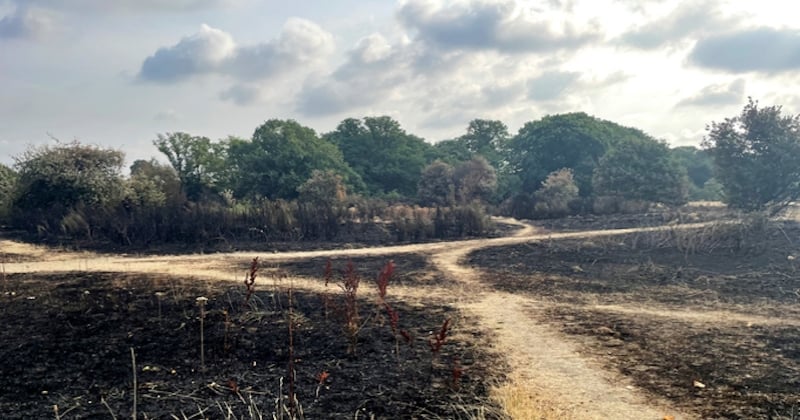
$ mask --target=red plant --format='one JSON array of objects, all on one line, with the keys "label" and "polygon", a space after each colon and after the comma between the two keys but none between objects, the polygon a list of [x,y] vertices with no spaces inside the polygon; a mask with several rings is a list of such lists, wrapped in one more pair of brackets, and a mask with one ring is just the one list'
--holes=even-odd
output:
[{"label": "red plant", "polygon": [[379,291],[379,295],[382,300],[385,299],[387,292],[387,288],[389,281],[392,276],[394,272],[395,266],[393,260],[390,260],[384,267],[381,271],[376,282],[378,286]]},{"label": "red plant", "polygon": [[463,369],[460,362],[460,360],[457,356],[453,358],[452,377],[452,384],[454,389],[458,390],[460,386],[460,381],[463,374]]},{"label": "red plant", "polygon": [[444,343],[447,336],[447,333],[451,319],[447,318],[444,322],[439,332],[429,341],[429,345],[433,353],[438,353],[441,349]]},{"label": "red plant", "polygon": [[406,330],[400,330],[400,335],[403,337],[407,344],[412,345],[413,345],[413,336]]},{"label": "red plant", "polygon": [[316,378],[319,384],[323,384],[327,379],[330,376],[328,372],[327,371],[323,371],[318,374],[317,374]]},{"label": "red plant", "polygon": [[244,284],[246,288],[246,295],[244,305],[245,306],[249,305],[250,300],[255,290],[254,286],[257,275],[259,268],[259,264],[258,257],[254,257],[251,263],[250,268],[248,273],[245,277]]}]

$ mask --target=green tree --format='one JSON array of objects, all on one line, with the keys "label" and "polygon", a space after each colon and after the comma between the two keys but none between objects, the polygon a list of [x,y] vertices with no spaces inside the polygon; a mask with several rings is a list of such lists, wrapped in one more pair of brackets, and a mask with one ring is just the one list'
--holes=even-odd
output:
[{"label": "green tree", "polygon": [[250,141],[234,138],[228,139],[228,165],[233,174],[231,178],[237,196],[277,198],[295,198],[298,194],[298,188],[312,176],[314,170],[332,171],[341,176],[343,181],[357,190],[364,188],[360,178],[345,162],[340,151],[331,143],[317,136],[315,131],[292,120],[272,120],[267,121],[256,129]]},{"label": "green tree", "polygon": [[88,205],[103,204],[118,196],[122,181],[120,173],[124,159],[123,153],[119,151],[81,144],[76,142],[54,146],[32,147],[16,159],[15,167],[19,175],[14,206],[22,210],[47,209],[55,205],[70,209],[79,203]]},{"label": "green tree", "polygon": [[758,211],[765,210],[775,213],[782,209],[800,196],[800,115],[783,115],[781,106],[759,107],[758,103],[751,98],[738,116],[726,119],[721,122],[712,122],[703,143],[713,158],[717,169],[716,178],[722,184],[728,205],[747,211]]},{"label": "green tree", "polygon": [[347,197],[347,191],[342,176],[330,170],[326,171],[314,170],[311,177],[298,188],[299,197],[299,201],[321,207],[332,207],[343,204]]},{"label": "green tree", "polygon": [[484,157],[496,170],[500,171],[505,168],[506,162],[503,155],[506,151],[510,137],[507,126],[502,122],[498,120],[473,119],[469,124],[467,128],[466,134],[462,135],[458,140],[464,143],[467,149],[473,153]]},{"label": "green tree", "polygon": [[130,181],[132,185],[137,185],[142,187],[151,186],[160,193],[164,198],[164,204],[176,205],[183,202],[186,198],[182,195],[181,186],[181,182],[175,170],[171,167],[160,163],[154,159],[148,160],[137,160],[130,166]]},{"label": "green tree", "polygon": [[678,205],[686,203],[688,191],[688,179],[685,169],[673,158],[667,144],[653,140],[623,141],[602,157],[594,173],[593,184],[596,196],[615,197],[622,199]]},{"label": "green tree", "polygon": [[91,228],[82,215],[76,211],[84,208],[101,209],[116,205],[124,194],[123,181],[120,173],[124,159],[123,152],[72,142],[55,146],[32,147],[16,159],[15,167],[19,175],[12,207],[15,222],[19,227],[52,229],[72,225],[79,225],[89,233]]},{"label": "green tree", "polygon": [[549,217],[558,217],[568,214],[570,210],[570,204],[579,198],[579,189],[573,178],[573,174],[571,169],[561,169],[553,172],[547,177],[538,190],[534,193],[535,203],[534,207],[537,214]]},{"label": "green tree", "polygon": [[583,197],[592,195],[592,175],[597,164],[606,151],[618,144],[638,140],[651,139],[640,130],[621,126],[615,123],[590,116],[584,113],[571,113],[544,117],[540,120],[526,123],[514,137],[510,140],[506,157],[511,166],[511,171],[519,176],[523,192],[530,193],[538,189],[549,174],[562,168],[568,168],[573,170],[575,180]]},{"label": "green tree", "polygon": [[213,192],[218,192],[223,188],[224,174],[226,167],[225,144],[220,142],[215,143],[206,137],[193,136],[183,132],[176,132],[172,133],[159,134],[157,139],[153,141],[158,150],[165,155],[180,179],[184,192],[190,200],[198,200],[204,193]]},{"label": "green tree", "polygon": [[362,120],[350,118],[341,122],[334,131],[324,136],[337,145],[342,152],[346,161],[363,180],[369,193],[379,195],[395,192],[410,198],[415,195],[422,170],[428,162],[433,160],[434,149],[421,138],[406,133],[398,122],[387,116],[367,117]]},{"label": "green tree", "polygon": [[15,171],[9,167],[3,164],[0,164],[0,221],[4,220],[8,215],[13,199],[13,193],[16,186],[17,179],[17,175]]},{"label": "green tree", "polygon": [[423,170],[419,181],[417,194],[420,204],[427,206],[452,206],[455,200],[454,170],[452,166],[444,162],[437,160],[426,166]]}]

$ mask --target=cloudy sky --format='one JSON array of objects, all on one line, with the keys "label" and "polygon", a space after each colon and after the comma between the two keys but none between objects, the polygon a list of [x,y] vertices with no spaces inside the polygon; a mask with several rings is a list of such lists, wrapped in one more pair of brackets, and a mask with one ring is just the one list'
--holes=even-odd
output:
[{"label": "cloudy sky", "polygon": [[334,0],[0,0],[0,162],[8,163],[31,144],[53,143],[52,137],[119,148],[127,153],[129,161],[158,154],[151,142],[159,132],[183,131],[216,139],[232,135],[247,137],[267,118],[292,118],[321,132],[331,131],[343,118],[390,114],[407,130],[432,142],[461,135],[472,118],[502,119],[514,134],[524,123],[548,114],[581,111],[643,130],[674,145],[699,144],[707,123],[738,114],[749,95],[766,105],[779,104],[789,113],[800,113],[800,4],[789,0],[536,0]]}]

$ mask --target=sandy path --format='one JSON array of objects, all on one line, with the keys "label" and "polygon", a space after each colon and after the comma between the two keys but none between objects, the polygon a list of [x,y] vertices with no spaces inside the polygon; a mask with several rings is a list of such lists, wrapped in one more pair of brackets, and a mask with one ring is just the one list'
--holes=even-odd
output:
[{"label": "sandy path", "polygon": [[[624,379],[606,372],[594,363],[581,357],[575,344],[566,341],[560,333],[545,325],[536,322],[530,313],[545,309],[544,304],[523,296],[494,291],[479,285],[479,273],[464,264],[462,260],[471,252],[477,249],[497,244],[493,242],[481,244],[460,244],[449,249],[432,255],[431,259],[438,268],[453,279],[471,285],[470,289],[478,292],[481,299],[461,306],[478,318],[481,325],[494,331],[496,350],[506,355],[512,370],[511,374],[516,386],[529,391],[529,398],[540,398],[544,394],[572,419],[663,419],[666,414],[675,415],[676,411],[667,407],[665,402],[656,403],[646,400]],[[534,232],[529,226],[516,234],[516,238],[528,237]],[[675,418],[689,418],[684,415],[679,415]],[[566,235],[551,235],[561,237]]]},{"label": "sandy path", "polygon": [[[680,418],[690,418],[684,415],[678,415],[663,402],[648,401],[623,379],[604,370],[594,362],[580,356],[575,345],[553,329],[534,321],[535,311],[544,309],[544,304],[527,297],[495,291],[479,282],[479,272],[463,264],[464,257],[470,252],[481,248],[516,244],[552,239],[597,237],[671,228],[639,228],[547,234],[537,234],[533,227],[508,219],[500,221],[521,226],[514,236],[509,237],[371,248],[292,252],[260,255],[262,262],[274,262],[321,257],[376,256],[416,253],[427,255],[438,269],[462,287],[444,288],[394,288],[392,294],[411,296],[424,294],[429,297],[446,299],[475,316],[483,326],[496,332],[495,345],[507,358],[512,370],[508,375],[516,381],[513,385],[528,393],[528,397],[540,399],[544,396],[568,414],[568,418],[585,419],[661,419],[668,414]],[[97,271],[159,273],[189,277],[233,281],[241,281],[243,270],[232,268],[241,263],[245,263],[258,254],[250,251],[222,254],[144,257],[94,255],[87,253],[60,253],[54,259],[3,264],[5,273],[84,271]],[[293,279],[295,288],[319,291],[322,285],[319,281],[299,278]],[[681,226],[686,229],[704,226],[695,224]],[[8,249],[9,242],[2,242],[2,248]]]}]

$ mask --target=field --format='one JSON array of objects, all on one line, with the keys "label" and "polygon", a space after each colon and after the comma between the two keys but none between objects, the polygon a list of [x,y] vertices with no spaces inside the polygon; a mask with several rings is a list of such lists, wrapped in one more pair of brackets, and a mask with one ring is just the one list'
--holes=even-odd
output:
[{"label": "field", "polygon": [[[793,222],[700,223],[721,215],[711,212],[681,219],[682,226],[665,216],[579,218],[528,224],[503,219],[508,237],[356,249],[191,255],[120,255],[56,250],[0,240],[3,273],[0,344],[0,412],[3,418],[129,418],[135,409],[139,418],[466,418],[791,418],[800,400],[800,320],[798,267],[800,230]],[[376,280],[391,259],[395,270],[382,297]],[[244,283],[255,256],[260,258],[251,298]],[[356,293],[346,294],[356,276],[360,282]],[[199,296],[209,299],[201,309]]]}]

